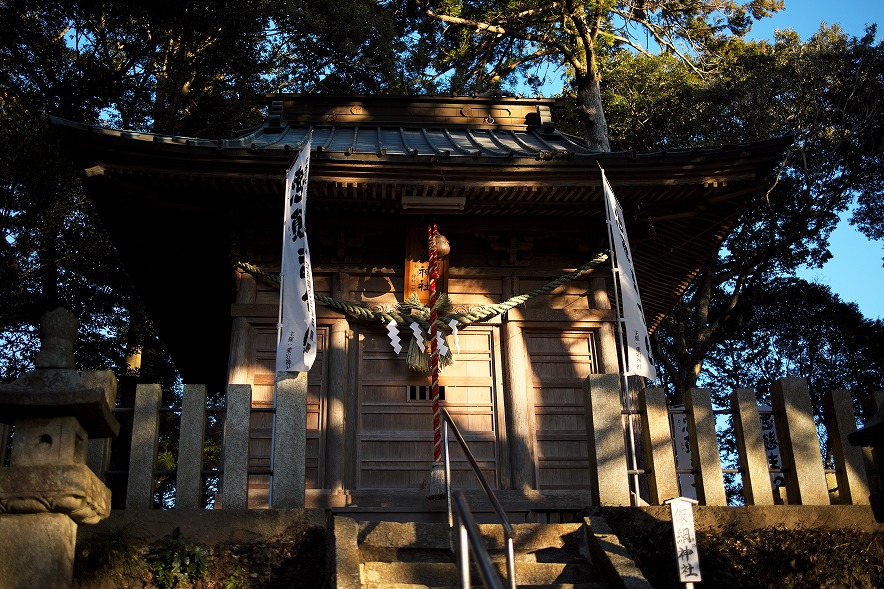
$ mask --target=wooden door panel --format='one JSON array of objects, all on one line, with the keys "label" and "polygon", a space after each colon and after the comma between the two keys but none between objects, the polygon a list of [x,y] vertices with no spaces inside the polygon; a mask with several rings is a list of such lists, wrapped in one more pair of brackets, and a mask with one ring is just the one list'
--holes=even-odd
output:
[{"label": "wooden door panel", "polygon": [[[416,373],[407,367],[404,350],[399,356],[392,351],[386,333],[376,330],[365,330],[360,336],[358,377],[359,381],[358,484],[360,488],[391,488],[418,489],[425,481],[433,463],[432,399],[428,392],[431,382],[429,375]],[[463,331],[459,335],[460,352],[453,351],[455,363],[445,369],[440,379],[440,386],[444,388],[443,406],[447,408],[466,439],[483,472],[491,484],[496,486],[498,443],[495,422],[494,381],[494,348],[491,328],[481,327]],[[466,460],[452,442],[452,481],[462,488],[477,488],[478,484]],[[410,336],[402,334],[403,344],[407,345]],[[449,337],[448,344],[454,346],[453,338]]]},{"label": "wooden door panel", "polygon": [[534,446],[538,489],[589,488],[589,467],[583,383],[589,374],[597,371],[594,346],[594,335],[593,331],[533,332],[525,330],[525,339],[532,373],[530,383],[535,435]]}]

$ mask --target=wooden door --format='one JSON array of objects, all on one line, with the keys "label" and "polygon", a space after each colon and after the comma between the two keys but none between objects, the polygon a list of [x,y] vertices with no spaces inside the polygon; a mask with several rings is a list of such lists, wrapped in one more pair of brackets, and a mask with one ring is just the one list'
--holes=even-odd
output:
[{"label": "wooden door", "polygon": [[529,387],[529,398],[532,404],[534,425],[534,448],[537,489],[589,489],[589,464],[583,383],[588,375],[597,371],[594,332],[590,330],[556,331],[525,331],[525,340],[531,368]]},{"label": "wooden door", "polygon": [[[396,356],[384,331],[364,330],[359,335],[359,412],[357,485],[361,489],[420,489],[432,467],[433,449],[431,381],[429,376],[411,371],[406,362],[406,349]],[[444,395],[441,405],[448,409],[465,438],[484,475],[492,486],[498,486],[498,415],[496,397],[497,346],[493,327],[473,327],[459,333],[460,352],[454,352],[455,363],[445,369],[440,379],[440,397]],[[479,486],[457,444],[452,441],[452,484],[457,488],[475,488]],[[406,346],[410,340],[403,331],[402,340]],[[454,346],[453,340],[449,336],[447,345]]]}]

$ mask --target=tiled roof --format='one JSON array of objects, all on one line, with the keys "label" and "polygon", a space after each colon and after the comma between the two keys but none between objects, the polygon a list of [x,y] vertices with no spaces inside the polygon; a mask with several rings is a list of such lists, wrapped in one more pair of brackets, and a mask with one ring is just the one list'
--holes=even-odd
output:
[{"label": "tiled roof", "polygon": [[172,145],[216,148],[222,150],[237,149],[283,151],[301,149],[311,135],[313,153],[352,156],[421,156],[463,158],[518,158],[549,159],[603,156],[600,152],[589,150],[580,139],[556,131],[545,133],[538,129],[516,130],[504,130],[457,128],[394,128],[347,126],[292,127],[285,125],[275,128],[266,125],[237,138],[217,140],[119,130],[98,126],[91,126],[52,117],[53,124],[77,128],[101,135]]},{"label": "tiled roof", "polygon": [[[312,148],[320,153],[355,155],[513,158],[518,157],[541,158],[557,155],[569,157],[596,154],[579,141],[559,132],[543,133],[534,128],[522,131],[482,129],[347,127],[285,127],[278,130],[266,126],[235,141],[240,146],[247,146],[259,149],[300,149],[312,134]],[[226,142],[224,146],[232,146],[233,142]]]}]

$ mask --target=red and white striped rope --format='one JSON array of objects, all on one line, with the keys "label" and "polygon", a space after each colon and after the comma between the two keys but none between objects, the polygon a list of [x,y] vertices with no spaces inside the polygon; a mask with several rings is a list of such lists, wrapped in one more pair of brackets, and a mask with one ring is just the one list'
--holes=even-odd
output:
[{"label": "red and white striped rope", "polygon": [[433,419],[434,449],[434,462],[439,464],[442,460],[441,419],[439,400],[439,353],[437,341],[437,293],[438,263],[436,245],[438,232],[436,224],[431,224],[428,228],[429,267],[428,268],[430,301],[429,299],[430,315],[430,330],[429,334],[430,358],[430,365],[432,373],[432,397]]}]

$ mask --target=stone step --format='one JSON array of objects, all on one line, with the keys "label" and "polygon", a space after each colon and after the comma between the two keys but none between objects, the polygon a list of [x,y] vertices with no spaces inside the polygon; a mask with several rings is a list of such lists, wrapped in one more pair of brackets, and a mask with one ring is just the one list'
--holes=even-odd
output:
[{"label": "stone step", "polygon": [[[360,558],[362,562],[452,562],[455,557],[453,552],[448,548],[442,549],[430,548],[400,548],[369,546],[361,546],[360,551]],[[530,551],[521,551],[517,545],[514,554],[514,561],[526,563],[552,563],[579,564],[587,562],[586,556],[576,551],[554,548],[546,548]],[[489,556],[493,562],[505,561],[506,557],[505,551],[501,549],[488,551]]]},{"label": "stone step", "polygon": [[[455,587],[458,583],[458,571],[455,563],[395,562],[364,562],[361,568],[361,578],[364,587],[373,584],[378,586],[396,583],[403,584],[424,585],[428,587]],[[516,562],[515,566],[517,583],[521,586],[535,586],[546,587],[557,584],[570,584],[591,583],[599,580],[596,572],[592,566],[587,564],[533,563]],[[505,563],[494,563],[501,578],[505,578]],[[478,575],[472,575],[478,581]]]},{"label": "stone step", "polygon": [[[602,582],[590,582],[588,583],[556,583],[540,585],[532,585],[518,584],[516,589],[611,589],[609,584]],[[403,583],[365,583],[361,585],[361,589],[459,589],[459,585],[444,585],[446,586]],[[473,577],[472,582],[471,589],[487,589],[478,578]],[[504,588],[509,586],[504,583]]]},{"label": "stone step", "polygon": [[[378,548],[404,548],[411,549],[420,548],[444,550],[449,549],[449,534],[447,524],[432,523],[396,522],[361,522],[359,526],[359,545],[363,550]],[[547,549],[566,549],[578,552],[583,544],[582,524],[514,524],[515,535],[514,542],[517,549],[524,552],[529,552]],[[479,530],[489,550],[503,550],[505,545],[502,526],[498,524],[479,524]]]},{"label": "stone step", "polygon": [[[452,589],[458,586],[459,576],[450,547],[448,525],[441,523],[389,522],[361,522],[345,517],[335,517],[336,585],[341,589]],[[615,585],[651,589],[649,585],[602,518],[598,516],[576,524],[518,524],[514,526],[516,573],[519,589],[607,589],[612,578]],[[481,524],[480,529],[495,567],[503,579],[506,566],[501,525]],[[481,582],[475,571],[471,578],[475,587]]]}]

